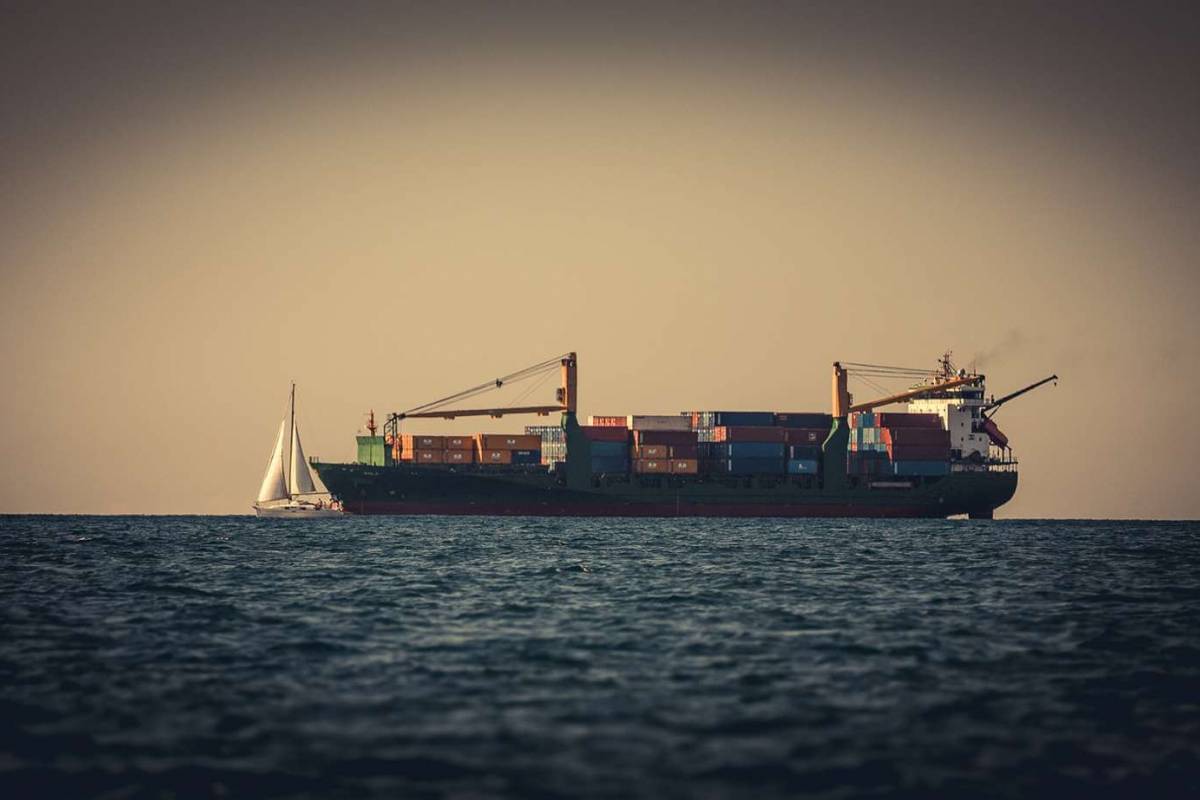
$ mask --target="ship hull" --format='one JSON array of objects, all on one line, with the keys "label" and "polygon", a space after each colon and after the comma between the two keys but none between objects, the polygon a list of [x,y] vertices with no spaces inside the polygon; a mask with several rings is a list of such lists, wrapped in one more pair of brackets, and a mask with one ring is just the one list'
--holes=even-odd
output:
[{"label": "ship hull", "polygon": [[348,513],[402,515],[568,516],[611,517],[791,517],[942,518],[961,515],[987,519],[1016,492],[1016,472],[969,472],[928,479],[916,479],[900,485],[856,487],[828,492],[808,480],[794,480],[779,476],[701,478],[693,476],[636,476],[611,480],[599,479],[588,489],[569,489],[544,470],[498,472],[414,466],[379,467],[351,464],[316,464],[321,480]]}]

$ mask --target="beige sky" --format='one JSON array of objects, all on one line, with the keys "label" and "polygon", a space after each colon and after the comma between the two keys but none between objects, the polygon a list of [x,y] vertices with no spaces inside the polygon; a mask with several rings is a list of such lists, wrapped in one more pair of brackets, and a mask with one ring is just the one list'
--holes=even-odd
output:
[{"label": "beige sky", "polygon": [[[290,379],[299,383],[299,421],[310,456],[349,461],[364,412],[405,408],[570,349],[580,353],[581,413],[653,413],[695,408],[828,410],[830,363],[836,359],[921,366],[951,347],[961,363],[983,354],[989,390],[1000,394],[1057,371],[1063,381],[1008,406],[997,418],[1022,462],[1020,489],[1000,516],[1196,518],[1200,502],[1193,488],[1200,437],[1192,420],[1199,377],[1196,196],[1190,186],[1079,130],[961,91],[825,60],[779,64],[768,58],[659,61],[644,53],[613,63],[594,54],[541,56],[500,53],[482,59],[443,54],[400,64],[350,58],[309,74],[253,74],[151,109],[137,123],[95,133],[38,161],[10,167],[10,192],[0,208],[0,368],[0,512],[247,513],[268,456]],[[513,430],[536,420],[511,418],[488,429]]]}]

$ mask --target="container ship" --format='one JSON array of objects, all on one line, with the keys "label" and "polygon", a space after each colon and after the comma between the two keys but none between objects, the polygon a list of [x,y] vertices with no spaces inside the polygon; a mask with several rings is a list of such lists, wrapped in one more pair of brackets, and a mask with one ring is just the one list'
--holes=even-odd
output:
[{"label": "container ship", "polygon": [[[659,415],[590,416],[583,425],[577,415],[578,358],[568,353],[407,411],[388,414],[381,436],[372,412],[365,435],[358,435],[356,463],[311,462],[323,483],[345,511],[353,514],[710,517],[906,517],[987,519],[1017,491],[1017,460],[992,416],[1003,404],[1057,378],[1056,374],[1000,398],[985,395],[985,375],[955,368],[948,352],[933,369],[924,370],[845,362],[832,364],[832,412],[708,410]],[[477,416],[495,419],[521,414],[559,417],[554,424],[527,426],[522,433],[447,435],[403,432],[413,421]],[[479,395],[556,372],[561,378],[552,404],[483,408],[455,407]],[[908,388],[868,402],[854,403],[848,387],[852,377],[878,387],[882,380],[904,380]],[[904,411],[882,411],[904,404]]]}]

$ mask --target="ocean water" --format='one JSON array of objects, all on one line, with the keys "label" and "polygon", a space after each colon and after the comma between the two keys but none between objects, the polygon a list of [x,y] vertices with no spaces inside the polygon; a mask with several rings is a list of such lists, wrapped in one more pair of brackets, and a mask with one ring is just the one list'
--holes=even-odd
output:
[{"label": "ocean water", "polygon": [[1034,521],[587,520],[382,517],[303,522],[230,517],[0,517],[0,797],[613,797],[1200,797],[1200,523]]}]

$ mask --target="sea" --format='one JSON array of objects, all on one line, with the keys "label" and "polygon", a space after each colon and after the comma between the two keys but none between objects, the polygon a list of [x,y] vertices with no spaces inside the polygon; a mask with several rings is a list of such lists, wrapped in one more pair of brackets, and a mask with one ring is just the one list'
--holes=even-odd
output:
[{"label": "sea", "polygon": [[1200,797],[1200,523],[1111,521],[673,520],[429,517],[275,521],[241,517],[137,517],[0,516],[0,797],[7,798],[577,798],[861,798]]}]

